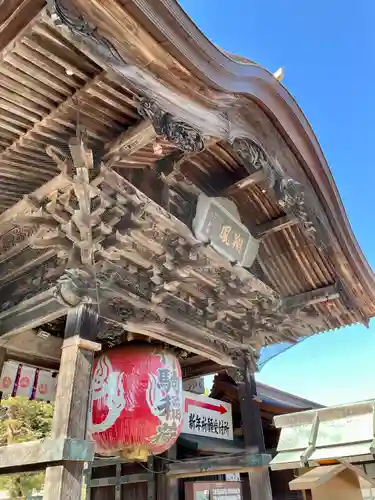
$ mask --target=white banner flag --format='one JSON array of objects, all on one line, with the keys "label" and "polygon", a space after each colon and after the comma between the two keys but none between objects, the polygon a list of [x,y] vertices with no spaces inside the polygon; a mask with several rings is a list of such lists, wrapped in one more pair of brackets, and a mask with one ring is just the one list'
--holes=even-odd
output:
[{"label": "white banner flag", "polygon": [[35,377],[36,373],[36,369],[28,366],[22,366],[18,382],[18,386],[17,389],[16,396],[21,396],[29,398],[31,397],[34,385]]},{"label": "white banner flag", "polygon": [[56,380],[52,377],[52,373],[48,371],[40,370],[38,373],[38,377],[35,395],[35,399],[37,400],[50,401],[54,400],[55,394],[54,385]]},{"label": "white banner flag", "polygon": [[0,386],[0,390],[4,396],[12,394],[18,370],[19,364],[10,362],[6,362],[3,367],[3,370],[1,375]]}]

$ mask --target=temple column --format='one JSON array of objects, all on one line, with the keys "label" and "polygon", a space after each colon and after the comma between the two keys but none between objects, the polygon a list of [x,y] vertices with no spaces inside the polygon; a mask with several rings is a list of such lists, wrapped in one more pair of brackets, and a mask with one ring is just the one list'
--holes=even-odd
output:
[{"label": "temple column", "polygon": [[[252,373],[249,365],[249,361],[246,358],[244,367],[237,378],[238,394],[239,396],[242,422],[243,432],[246,450],[253,452],[265,453],[265,447],[261,417],[260,408],[255,399],[257,393],[254,373]],[[248,474],[249,478],[250,494],[251,500],[272,500],[272,492],[268,467],[257,467],[251,469]],[[244,498],[248,498],[245,490],[244,492]],[[246,487],[247,480],[243,485]]]},{"label": "temple column", "polygon": [[[156,458],[156,465],[157,469],[156,480],[156,500],[178,500],[179,496],[178,479],[171,478],[166,475],[165,467],[169,460],[174,461],[177,459],[177,446],[173,445],[169,450],[162,454],[161,458]],[[164,470],[164,474],[162,473]]]},{"label": "temple column", "polygon": [[[68,439],[71,446],[76,447],[77,462],[72,458],[58,465],[47,467],[45,482],[44,500],[81,500],[82,484],[84,468],[84,456],[88,462],[93,459],[94,453],[93,443],[86,440],[87,417],[89,405],[89,397],[94,353],[102,347],[94,341],[98,328],[98,315],[94,307],[85,303],[69,310],[66,321],[65,336],[62,351],[54,413],[52,428],[52,439]],[[70,453],[71,458],[75,453]]]},{"label": "temple column", "polygon": [[[0,377],[1,377],[5,362],[7,361],[7,352],[6,348],[2,347],[0,347]],[[0,390],[0,401],[2,398],[2,393]]]}]

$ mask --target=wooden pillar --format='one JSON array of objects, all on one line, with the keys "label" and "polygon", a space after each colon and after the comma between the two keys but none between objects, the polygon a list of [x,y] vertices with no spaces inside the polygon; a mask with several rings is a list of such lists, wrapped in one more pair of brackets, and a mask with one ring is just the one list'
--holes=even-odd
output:
[{"label": "wooden pillar", "polygon": [[177,446],[175,445],[168,450],[159,458],[155,458],[156,478],[156,500],[178,500],[179,498],[178,479],[169,478],[166,474],[160,473],[164,470],[165,472],[165,465],[170,461],[176,460],[177,456]]},{"label": "wooden pillar", "polygon": [[[95,351],[100,350],[100,345],[93,341],[96,337],[98,326],[98,315],[92,305],[84,304],[69,310],[66,321],[65,334],[65,339],[63,344],[52,428],[52,438],[70,438],[78,440],[84,443],[86,436],[87,418],[89,403],[89,395],[93,361]],[[46,468],[46,473],[44,493],[44,500],[81,500],[82,484],[84,469],[84,463],[72,461]]]},{"label": "wooden pillar", "polygon": [[[254,374],[250,372],[247,359],[246,364],[241,372],[241,376],[237,381],[241,412],[243,432],[246,449],[250,451],[264,453],[265,447],[261,417],[259,404],[254,399],[257,393]],[[272,500],[272,492],[268,467],[259,467],[251,469],[248,474],[249,478],[250,494],[251,500]],[[248,497],[245,491],[244,498]]]},{"label": "wooden pillar", "polygon": [[[7,352],[6,348],[2,347],[0,347],[0,377],[1,377],[4,365],[7,360]],[[2,398],[2,391],[0,391],[0,401]]]}]

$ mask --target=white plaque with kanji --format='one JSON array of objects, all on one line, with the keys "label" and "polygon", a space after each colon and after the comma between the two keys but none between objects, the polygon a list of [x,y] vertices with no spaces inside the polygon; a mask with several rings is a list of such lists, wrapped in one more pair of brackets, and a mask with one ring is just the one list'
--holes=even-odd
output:
[{"label": "white plaque with kanji", "polygon": [[202,395],[198,395],[190,392],[184,391],[184,409],[182,433],[228,440],[233,440],[233,432],[232,409],[230,404]]}]

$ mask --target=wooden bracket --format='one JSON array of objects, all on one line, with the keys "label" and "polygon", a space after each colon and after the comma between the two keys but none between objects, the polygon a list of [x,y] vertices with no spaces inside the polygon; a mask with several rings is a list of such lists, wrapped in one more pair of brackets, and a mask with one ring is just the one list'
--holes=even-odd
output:
[{"label": "wooden bracket", "polygon": [[122,156],[129,156],[151,143],[156,137],[156,133],[152,123],[149,119],[143,119],[136,125],[127,129],[111,143],[107,146],[103,159],[104,161],[111,164]]},{"label": "wooden bracket", "polygon": [[233,195],[242,190],[252,185],[260,183],[266,179],[264,172],[262,170],[258,170],[244,178],[231,185],[220,193],[220,196],[229,196]]},{"label": "wooden bracket", "polygon": [[5,474],[25,472],[31,470],[42,470],[46,465],[56,464],[68,461],[81,462],[92,461],[94,457],[94,442],[84,440],[64,438],[58,438],[56,439],[47,439],[40,441],[33,441],[0,447],[0,473]]},{"label": "wooden bracket", "polygon": [[300,222],[296,216],[292,215],[287,215],[280,217],[255,226],[251,231],[254,236],[258,238],[262,238],[269,235],[283,230],[288,227],[294,226]]},{"label": "wooden bracket", "polygon": [[75,335],[75,336],[68,338],[63,342],[62,349],[63,349],[74,346],[91,351],[96,351],[94,352],[100,351],[102,347],[100,343],[95,342],[82,338],[78,335]]},{"label": "wooden bracket", "polygon": [[340,293],[337,284],[331,284],[323,287],[298,294],[293,296],[285,297],[283,300],[285,310],[290,310],[324,302],[331,300],[337,299],[340,297]]}]

